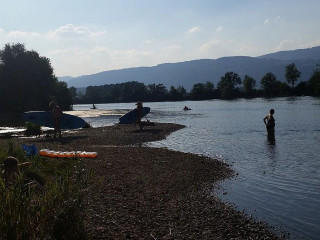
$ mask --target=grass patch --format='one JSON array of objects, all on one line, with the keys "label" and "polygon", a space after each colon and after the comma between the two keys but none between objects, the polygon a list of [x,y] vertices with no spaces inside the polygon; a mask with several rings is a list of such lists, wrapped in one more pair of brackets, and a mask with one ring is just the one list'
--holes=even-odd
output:
[{"label": "grass patch", "polygon": [[7,152],[0,148],[0,165],[8,155],[18,158],[20,163],[27,162],[31,162],[31,167],[20,168],[16,180],[10,185],[6,185],[2,178],[0,178],[0,239],[58,239],[87,239],[85,224],[85,218],[83,214],[84,204],[84,195],[88,186],[90,174],[86,172],[84,162],[80,159],[53,159],[40,156],[26,157],[22,150],[14,148],[12,143],[8,141]]}]

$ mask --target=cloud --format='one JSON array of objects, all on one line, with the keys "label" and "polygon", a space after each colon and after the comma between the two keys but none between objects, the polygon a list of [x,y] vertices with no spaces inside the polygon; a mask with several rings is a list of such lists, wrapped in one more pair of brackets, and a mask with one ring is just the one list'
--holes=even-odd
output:
[{"label": "cloud", "polygon": [[166,49],[170,51],[172,51],[181,50],[182,48],[182,46],[180,45],[170,45],[172,46],[168,46]]},{"label": "cloud", "polygon": [[4,44],[8,42],[14,43],[15,42],[28,43],[36,41],[40,39],[41,38],[41,34],[37,32],[16,31],[14,31],[6,32],[5,30],[1,29],[0,28],[1,40],[0,38],[0,43],[2,43]]},{"label": "cloud", "polygon": [[303,46],[303,48],[307,48],[320,46],[320,39],[318,39],[309,43],[305,44],[305,46]]},{"label": "cloud", "polygon": [[78,26],[76,26],[72,24],[67,24],[63,26],[61,26],[55,30],[48,33],[48,36],[51,38],[79,38],[94,37],[98,36],[103,35],[107,32],[105,31],[101,31],[95,32],[91,31],[88,27]]},{"label": "cloud", "polygon": [[136,49],[132,48],[132,49],[123,50],[119,50],[111,51],[110,53],[110,57],[121,59],[128,62],[129,63],[135,59],[136,58],[145,57],[149,55],[149,52],[147,51],[140,51]]},{"label": "cloud", "polygon": [[197,27],[194,27],[188,30],[187,33],[189,34],[193,34],[199,32],[200,32],[200,27],[196,26]]},{"label": "cloud", "polygon": [[268,17],[267,19],[265,19],[264,23],[265,25],[269,24],[270,20]]},{"label": "cloud", "polygon": [[149,58],[151,53],[147,51],[141,51],[134,48],[122,50],[120,49],[113,50],[108,48],[104,46],[97,46],[90,48],[76,47],[72,47],[61,49],[56,49],[47,53],[48,56],[51,60],[55,70],[55,72],[59,72],[59,76],[68,76],[66,75],[77,76],[95,73],[108,70],[119,69],[133,67],[131,63],[135,63],[137,67],[138,66],[144,65],[143,63],[146,58]]},{"label": "cloud", "polygon": [[285,21],[279,16],[275,16],[277,17],[270,18],[272,19],[268,18],[264,20],[264,25],[275,24],[277,24]]},{"label": "cloud", "polygon": [[221,45],[223,42],[221,40],[217,39],[213,39],[201,45],[199,49],[201,51],[207,51],[211,49],[213,47]]},{"label": "cloud", "polygon": [[146,44],[151,44],[155,41],[148,39],[143,42]]},{"label": "cloud", "polygon": [[291,41],[286,39],[286,40],[281,41],[279,45],[275,48],[276,51],[289,50],[290,50],[292,46],[292,42]]},{"label": "cloud", "polygon": [[216,30],[216,32],[219,32],[223,30],[223,27],[220,25]]}]

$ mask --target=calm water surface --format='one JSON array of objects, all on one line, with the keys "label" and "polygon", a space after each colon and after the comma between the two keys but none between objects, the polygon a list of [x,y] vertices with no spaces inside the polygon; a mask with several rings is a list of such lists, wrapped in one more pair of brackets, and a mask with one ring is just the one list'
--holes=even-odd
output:
[{"label": "calm water surface", "polygon": [[[147,144],[153,147],[164,147],[185,152],[191,152],[221,159],[232,165],[232,167],[239,175],[235,178],[222,183],[223,193],[219,194],[222,199],[235,204],[237,208],[261,220],[267,221],[276,227],[281,226],[292,234],[293,238],[320,239],[320,158],[319,154],[320,132],[320,100],[307,97],[301,98],[283,98],[271,100],[260,99],[225,101],[224,100],[152,103],[143,103],[151,108],[151,113],[147,115],[150,121],[179,123],[188,127],[172,134],[165,140]],[[118,122],[119,116],[135,107],[134,102],[124,104],[97,104],[98,110],[89,111],[90,105],[78,105],[74,107],[77,113],[94,126],[111,125]],[[265,128],[262,119],[268,113],[270,108],[274,108],[276,123],[275,141],[268,140]],[[191,112],[182,110],[185,105],[191,108]]]}]

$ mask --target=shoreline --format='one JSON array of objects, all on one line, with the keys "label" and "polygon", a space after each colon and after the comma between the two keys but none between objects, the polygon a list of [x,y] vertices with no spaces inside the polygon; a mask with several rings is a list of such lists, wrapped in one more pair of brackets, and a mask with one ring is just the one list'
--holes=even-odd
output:
[{"label": "shoreline", "polygon": [[41,137],[37,138],[13,138],[12,142],[17,145],[26,144],[35,144],[39,150],[44,148],[61,151],[97,151],[100,157],[94,159],[84,159],[88,170],[94,174],[91,185],[86,196],[87,207],[84,211],[87,219],[87,227],[89,236],[93,239],[232,239],[286,239],[286,235],[277,236],[272,228],[265,223],[257,221],[241,212],[236,210],[232,204],[223,202],[211,193],[216,190],[219,182],[233,176],[233,171],[229,165],[218,160],[189,153],[184,153],[161,148],[142,147],[143,142],[157,141],[164,139],[171,133],[186,127],[178,124],[155,123],[155,126],[149,126],[140,131],[138,125],[115,125],[106,127],[82,129],[74,132],[63,132],[63,139],[57,139]]}]

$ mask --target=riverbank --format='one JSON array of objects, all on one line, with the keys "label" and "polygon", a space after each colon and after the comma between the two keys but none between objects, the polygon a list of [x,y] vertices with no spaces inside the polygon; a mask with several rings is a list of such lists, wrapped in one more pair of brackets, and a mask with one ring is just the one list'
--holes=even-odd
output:
[{"label": "riverbank", "polygon": [[279,239],[264,223],[258,222],[240,212],[235,210],[233,205],[222,202],[211,193],[220,181],[233,176],[233,172],[228,165],[217,160],[201,156],[156,148],[147,148],[142,146],[144,142],[161,140],[174,131],[181,129],[182,125],[156,123],[156,125],[147,127],[140,132],[138,126],[130,125],[116,125],[107,127],[83,129],[75,132],[64,132],[62,139],[48,138],[44,136],[37,138],[12,138],[13,143],[18,146],[23,143],[36,145],[39,149],[44,148],[62,151],[72,150],[91,151],[98,151],[99,157],[95,159],[84,159],[88,170],[92,171],[93,175],[91,184],[86,196],[86,205],[84,212],[87,220],[86,225],[89,236],[93,239],[233,239]]}]

